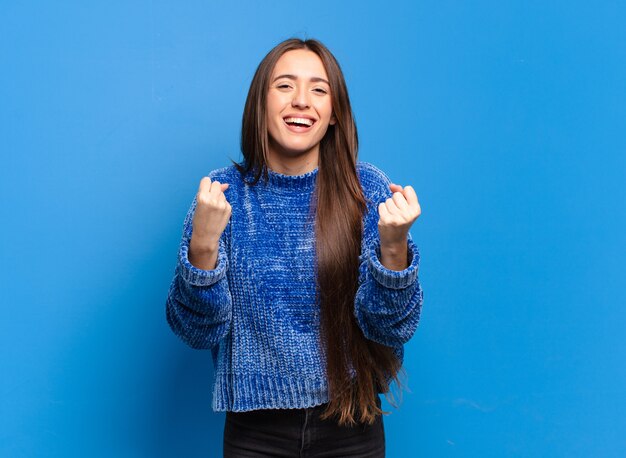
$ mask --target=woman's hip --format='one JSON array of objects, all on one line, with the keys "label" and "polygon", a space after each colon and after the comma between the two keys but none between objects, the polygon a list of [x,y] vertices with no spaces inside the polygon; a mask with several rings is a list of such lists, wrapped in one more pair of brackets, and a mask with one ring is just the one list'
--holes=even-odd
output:
[{"label": "woman's hip", "polygon": [[[326,407],[326,403],[318,406],[301,409],[266,409],[244,412],[227,412],[224,429],[224,458],[262,457],[317,457],[321,458],[342,457],[383,458],[385,454],[385,439],[383,418],[380,414],[372,425],[358,423],[353,426],[339,426],[334,419],[321,420],[319,417]],[[377,402],[380,407],[380,397]]]}]

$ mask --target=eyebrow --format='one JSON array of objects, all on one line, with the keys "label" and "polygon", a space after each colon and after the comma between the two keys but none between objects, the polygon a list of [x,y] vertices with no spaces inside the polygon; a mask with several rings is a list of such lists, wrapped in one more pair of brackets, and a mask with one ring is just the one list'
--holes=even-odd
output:
[{"label": "eyebrow", "polygon": [[[287,78],[293,80],[297,80],[297,76],[290,74],[284,74],[276,77],[272,82],[274,82],[279,79],[282,78]],[[310,80],[312,82],[323,82],[329,85],[330,87],[330,83],[325,79],[320,77],[311,77]]]}]

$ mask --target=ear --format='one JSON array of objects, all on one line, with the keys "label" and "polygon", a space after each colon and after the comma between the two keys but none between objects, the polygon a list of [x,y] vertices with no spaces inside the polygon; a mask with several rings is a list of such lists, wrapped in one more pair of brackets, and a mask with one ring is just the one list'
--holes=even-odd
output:
[{"label": "ear", "polygon": [[337,121],[335,116],[333,112],[333,114],[331,116],[329,123],[331,125],[337,124],[336,123]]}]

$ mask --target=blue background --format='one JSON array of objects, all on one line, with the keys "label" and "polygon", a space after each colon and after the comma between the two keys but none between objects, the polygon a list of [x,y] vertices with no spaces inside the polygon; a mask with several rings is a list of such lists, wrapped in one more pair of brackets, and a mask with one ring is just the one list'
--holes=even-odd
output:
[{"label": "blue background", "polygon": [[625,252],[626,9],[621,2],[457,1],[410,2],[196,2],[2,2],[0,8],[1,294],[0,456],[12,457],[133,457],[220,456],[224,414],[211,412],[211,354],[186,348],[167,327],[164,309],[184,217],[202,175],[240,158],[238,142],[242,107],[253,72],[266,52],[290,36],[319,38],[335,53],[346,75],[360,134],[360,158],[385,170],[394,182],[415,187],[424,213],[410,230],[422,253],[420,277],[426,295],[421,324],[406,350],[407,384],[400,409],[385,417],[388,457],[589,457],[626,457],[626,320],[623,265]]}]

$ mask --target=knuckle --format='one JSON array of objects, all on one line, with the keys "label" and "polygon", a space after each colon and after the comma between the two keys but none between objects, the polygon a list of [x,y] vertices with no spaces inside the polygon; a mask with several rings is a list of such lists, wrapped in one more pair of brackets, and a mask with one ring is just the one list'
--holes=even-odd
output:
[{"label": "knuckle", "polygon": [[203,192],[199,192],[196,197],[197,203],[200,205],[206,205],[207,203],[207,197],[205,193]]},{"label": "knuckle", "polygon": [[219,203],[210,192],[203,192],[198,195],[197,200],[198,204],[208,208],[214,208],[218,207]]}]

